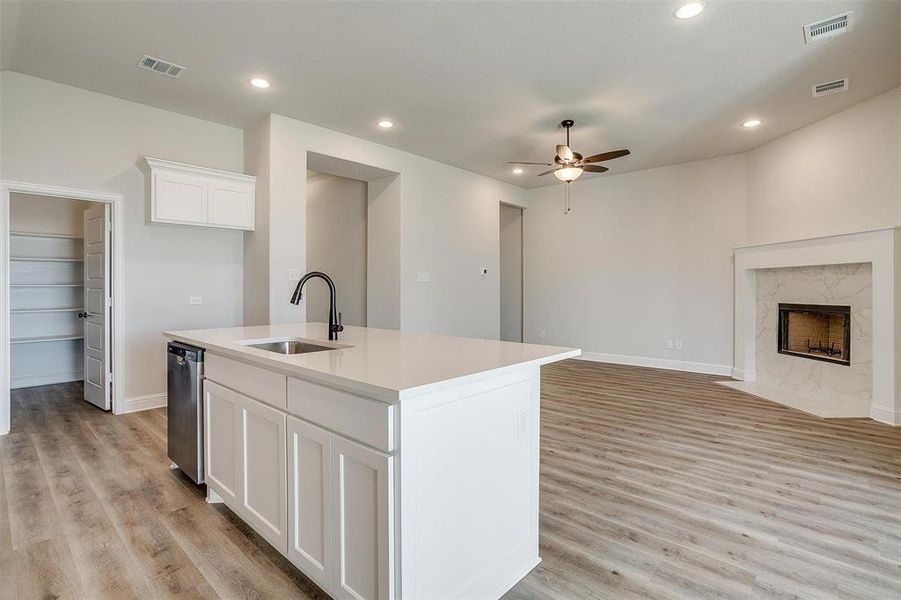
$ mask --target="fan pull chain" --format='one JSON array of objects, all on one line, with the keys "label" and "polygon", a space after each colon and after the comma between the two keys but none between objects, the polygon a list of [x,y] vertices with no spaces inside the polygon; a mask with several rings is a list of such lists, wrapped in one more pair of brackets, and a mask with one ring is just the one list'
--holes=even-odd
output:
[{"label": "fan pull chain", "polygon": [[564,215],[568,215],[571,211],[570,196],[570,183],[565,181],[564,186],[565,196],[565,200]]}]

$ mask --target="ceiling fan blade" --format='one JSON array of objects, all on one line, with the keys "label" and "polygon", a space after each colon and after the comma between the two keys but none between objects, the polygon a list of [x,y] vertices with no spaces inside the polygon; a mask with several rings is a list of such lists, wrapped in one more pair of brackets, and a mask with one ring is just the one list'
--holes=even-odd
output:
[{"label": "ceiling fan blade", "polygon": [[583,162],[588,163],[601,162],[625,156],[630,154],[630,151],[626,149],[606,152],[594,155],[584,159]]},{"label": "ceiling fan blade", "polygon": [[553,163],[539,162],[530,162],[516,161],[512,161],[507,164],[516,165],[532,165],[549,166],[553,166]]},{"label": "ceiling fan blade", "polygon": [[600,173],[605,172],[609,170],[608,168],[600,165],[584,165],[581,167],[583,171]]},{"label": "ceiling fan blade", "polygon": [[560,169],[556,168],[555,168],[538,174],[537,176],[543,176],[554,172]]},{"label": "ceiling fan blade", "polygon": [[571,162],[574,157],[572,150],[566,145],[557,145],[556,150],[557,156],[565,162]]}]

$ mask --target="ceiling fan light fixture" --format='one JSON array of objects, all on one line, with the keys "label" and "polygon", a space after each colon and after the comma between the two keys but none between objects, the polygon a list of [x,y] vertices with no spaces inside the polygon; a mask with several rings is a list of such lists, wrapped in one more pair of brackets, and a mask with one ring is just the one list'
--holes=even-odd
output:
[{"label": "ceiling fan light fixture", "polygon": [[519,175],[524,173],[524,169],[517,167],[512,169],[512,173],[516,175]]},{"label": "ceiling fan light fixture", "polygon": [[741,124],[743,128],[749,129],[758,127],[764,122],[759,119],[755,118],[751,119],[745,121]]},{"label": "ceiling fan light fixture", "polygon": [[582,167],[567,167],[554,171],[555,177],[564,182],[569,183],[576,180],[582,175],[583,171]]},{"label": "ceiling fan light fixture", "polygon": [[693,2],[688,2],[681,5],[674,14],[675,17],[679,19],[689,19],[697,16],[704,10],[705,6],[703,2],[697,1],[691,1]]}]

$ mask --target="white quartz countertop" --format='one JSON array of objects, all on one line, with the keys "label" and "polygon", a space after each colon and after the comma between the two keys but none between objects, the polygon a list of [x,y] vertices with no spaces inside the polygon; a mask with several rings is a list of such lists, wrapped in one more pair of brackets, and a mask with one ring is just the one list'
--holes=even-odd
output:
[{"label": "white quartz countertop", "polygon": [[[328,342],[327,325],[323,323],[288,324],[165,332],[164,337],[203,348],[211,353],[385,401],[394,402],[447,387],[498,375],[528,366],[537,366],[579,356],[580,349],[441,335],[407,333],[393,330],[346,326],[336,342]],[[257,343],[284,338],[295,338],[322,345],[334,346],[335,350],[295,355],[284,355],[246,346],[248,341]]]}]

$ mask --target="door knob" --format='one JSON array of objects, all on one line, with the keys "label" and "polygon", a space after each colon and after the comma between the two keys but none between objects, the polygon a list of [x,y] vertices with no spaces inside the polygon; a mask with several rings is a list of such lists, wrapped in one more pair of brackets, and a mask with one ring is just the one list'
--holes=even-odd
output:
[{"label": "door knob", "polygon": [[77,315],[78,318],[85,319],[89,316],[89,313],[85,312],[79,312]]}]

